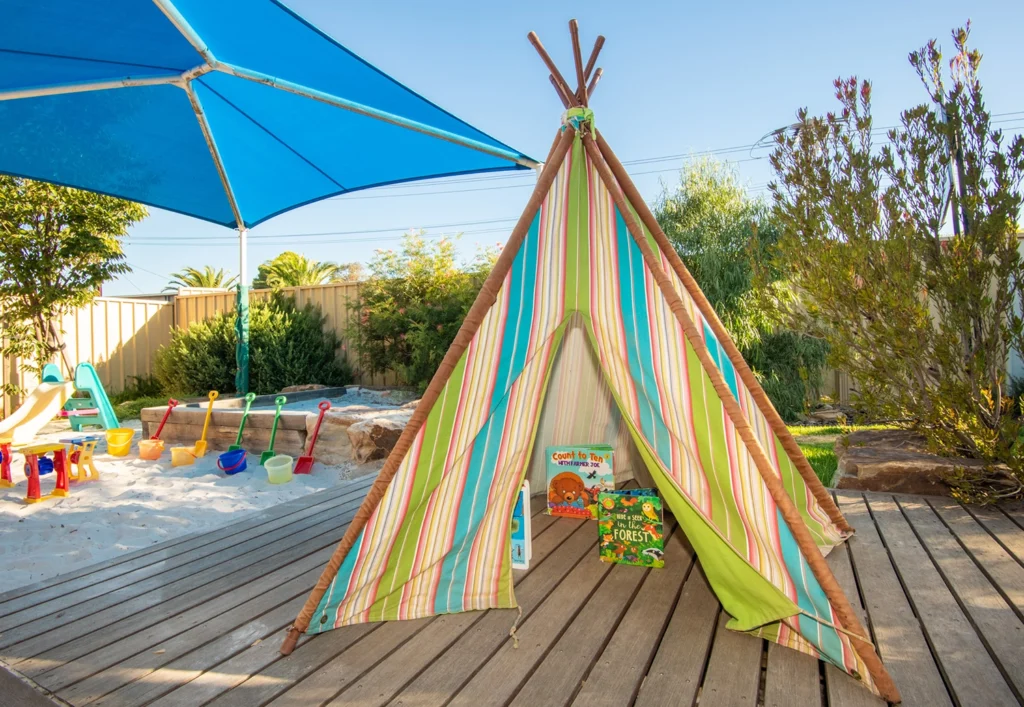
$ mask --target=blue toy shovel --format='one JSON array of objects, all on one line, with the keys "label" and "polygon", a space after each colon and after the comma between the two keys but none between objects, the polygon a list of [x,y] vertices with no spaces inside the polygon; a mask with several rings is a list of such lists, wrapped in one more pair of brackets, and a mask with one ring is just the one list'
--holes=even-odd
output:
[{"label": "blue toy shovel", "polygon": [[286,396],[282,395],[276,397],[275,401],[276,409],[275,416],[273,422],[269,445],[269,448],[261,454],[260,463],[262,465],[275,455],[274,447],[277,430],[282,407],[287,401]]},{"label": "blue toy shovel", "polygon": [[256,397],[255,393],[250,392],[244,398],[246,403],[238,431],[235,444],[230,446],[228,451],[236,451],[242,449],[241,442],[245,425],[249,412],[252,403]]}]

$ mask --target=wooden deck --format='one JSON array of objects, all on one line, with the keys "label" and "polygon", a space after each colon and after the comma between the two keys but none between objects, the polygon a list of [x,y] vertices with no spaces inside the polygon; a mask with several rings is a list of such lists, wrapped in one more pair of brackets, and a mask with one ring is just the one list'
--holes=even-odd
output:
[{"label": "wooden deck", "polygon": [[[739,706],[748,705],[875,706],[882,704],[841,672],[790,650],[724,629],[726,619],[681,532],[670,537],[663,571],[599,563],[593,524],[535,515],[534,565],[516,576],[516,593],[523,610],[516,648],[508,636],[516,611],[475,612],[418,620],[346,627],[302,642],[288,659],[278,656],[279,643],[368,488],[369,479],[292,501],[211,533],[182,538],[0,596],[0,658],[17,676],[0,671],[0,704],[130,705],[246,707],[293,705],[664,705]],[[968,509],[947,499],[840,493],[839,504],[859,533],[828,558],[853,605],[862,607],[873,639],[909,705],[1017,705],[1024,689],[1024,508]]]}]

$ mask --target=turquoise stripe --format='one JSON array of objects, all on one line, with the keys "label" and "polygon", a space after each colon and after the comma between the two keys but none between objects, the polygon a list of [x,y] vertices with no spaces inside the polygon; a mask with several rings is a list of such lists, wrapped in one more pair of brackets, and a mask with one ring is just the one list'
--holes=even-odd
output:
[{"label": "turquoise stripe", "polygon": [[340,605],[348,592],[354,566],[360,551],[361,544],[365,533],[365,528],[359,535],[327,590],[322,597],[307,629],[307,634],[315,634],[325,632],[333,629]]},{"label": "turquoise stripe", "polygon": [[463,597],[472,541],[475,537],[487,509],[487,498],[494,481],[498,456],[503,438],[509,400],[508,391],[519,377],[526,363],[533,321],[538,262],[539,211],[513,263],[509,280],[509,308],[502,337],[494,389],[491,394],[491,411],[485,423],[474,439],[463,496],[460,500],[452,548],[443,561],[435,608],[436,613],[449,613],[463,611]]},{"label": "turquoise stripe", "polygon": [[796,588],[798,607],[812,616],[801,614],[798,618],[799,633],[820,651],[823,656],[838,667],[846,671],[843,659],[842,642],[836,630],[811,618],[815,616],[831,624],[832,620],[829,601],[806,562],[788,526],[777,508],[776,513],[783,559]]},{"label": "turquoise stripe", "polygon": [[702,323],[706,341],[706,345],[715,363],[732,392],[735,399],[739,401],[739,396],[736,371],[732,363],[724,351],[713,332],[706,321],[702,318]]},{"label": "turquoise stripe", "polygon": [[[631,376],[637,391],[641,431],[665,468],[669,468],[671,463],[671,436],[664,422],[660,399],[657,395],[657,380],[652,365],[651,335],[648,318],[650,314],[645,286],[645,275],[646,269],[641,251],[629,233],[620,212],[615,208],[619,266],[620,304],[626,343],[627,357]],[[654,391],[653,397],[647,390]]]}]

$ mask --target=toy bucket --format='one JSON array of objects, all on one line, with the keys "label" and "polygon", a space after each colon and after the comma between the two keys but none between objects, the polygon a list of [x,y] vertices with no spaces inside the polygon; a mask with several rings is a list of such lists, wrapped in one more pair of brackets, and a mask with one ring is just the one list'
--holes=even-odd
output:
[{"label": "toy bucket", "polygon": [[287,455],[276,455],[264,462],[264,466],[268,475],[268,479],[271,484],[280,484],[285,483],[291,480],[293,475],[292,469],[293,463],[293,458]]},{"label": "toy bucket", "polygon": [[141,440],[139,443],[139,458],[146,460],[158,460],[163,452],[165,443],[161,440],[151,440]]},{"label": "toy bucket", "polygon": [[192,447],[171,447],[171,462],[174,467],[193,464],[196,458]]},{"label": "toy bucket", "polygon": [[129,452],[132,439],[134,435],[134,430],[127,428],[114,428],[106,431],[107,451],[111,456],[126,456]]},{"label": "toy bucket", "polygon": [[228,475],[232,475],[246,470],[246,451],[242,449],[225,452],[219,455],[217,462],[218,468]]}]

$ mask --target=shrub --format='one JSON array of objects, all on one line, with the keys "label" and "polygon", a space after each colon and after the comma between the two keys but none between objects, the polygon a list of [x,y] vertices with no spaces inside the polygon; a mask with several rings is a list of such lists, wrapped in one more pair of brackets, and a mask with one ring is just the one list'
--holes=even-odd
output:
[{"label": "shrub", "polygon": [[763,200],[749,198],[734,168],[706,158],[689,164],[682,171],[679,185],[663,194],[655,210],[657,220],[713,307],[780,415],[786,420],[795,420],[817,396],[828,349],[824,342],[784,328],[774,305],[774,294],[785,289],[779,268],[772,267],[765,254],[779,238],[780,230]]},{"label": "shrub", "polygon": [[[311,304],[298,309],[292,298],[275,294],[271,299],[254,301],[250,307],[250,386],[252,391],[260,394],[277,392],[285,386],[312,383],[343,385],[351,382],[352,376],[347,363],[335,356],[341,342],[336,333],[323,329],[325,317],[319,308]],[[165,390],[177,390],[200,394],[213,389],[224,393],[235,392],[235,312],[225,312],[172,334],[172,342],[158,351],[155,364],[156,375]]]},{"label": "shrub", "polygon": [[451,344],[496,258],[496,250],[483,250],[469,265],[457,262],[454,241],[447,239],[429,242],[418,232],[405,235],[399,252],[378,250],[369,267],[371,274],[361,287],[357,310],[358,314],[350,328],[350,337],[356,348],[361,366],[370,373],[397,372],[405,383],[422,391],[429,382]]},{"label": "shrub", "polygon": [[793,320],[830,342],[832,360],[858,380],[857,404],[876,418],[906,421],[924,432],[935,451],[1006,464],[1015,475],[1007,478],[995,465],[955,489],[961,498],[988,500],[1024,492],[1024,422],[1017,415],[1005,369],[1010,352],[1024,350],[1024,321],[1020,313],[1024,267],[1016,232],[1024,196],[1024,136],[1007,137],[993,125],[984,103],[978,72],[982,54],[967,47],[968,28],[953,31],[955,48],[947,84],[944,62],[935,40],[909,57],[927,92],[927,102],[902,112],[900,126],[887,131],[887,145],[876,146],[871,111],[871,83],[854,78],[834,82],[839,110],[818,118],[801,109],[797,129],[779,132],[771,159],[778,181],[770,186],[785,234],[778,242],[778,256],[794,286],[804,294],[801,305],[790,312]]}]

